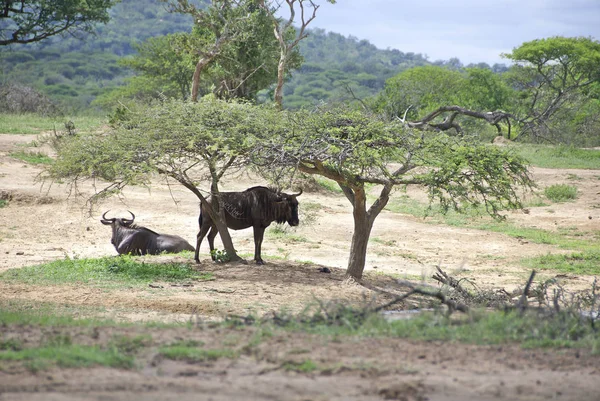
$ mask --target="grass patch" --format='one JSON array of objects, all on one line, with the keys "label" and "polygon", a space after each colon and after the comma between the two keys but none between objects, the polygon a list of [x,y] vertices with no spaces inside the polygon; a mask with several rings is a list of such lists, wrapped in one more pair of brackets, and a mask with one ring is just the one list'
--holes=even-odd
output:
[{"label": "grass patch", "polygon": [[8,200],[4,199],[0,199],[0,208],[2,208],[7,207],[9,203]]},{"label": "grass patch", "polygon": [[47,369],[56,366],[64,368],[81,368],[95,366],[103,366],[116,368],[129,369],[134,368],[134,358],[122,352],[117,347],[110,347],[104,348],[96,346],[91,346],[71,344],[68,337],[61,336],[50,341],[48,344],[38,347],[27,348],[18,350],[7,350],[0,353],[0,361],[9,361],[20,362],[31,371],[37,371]]},{"label": "grass patch", "polygon": [[450,226],[471,228],[500,233],[515,238],[530,241],[535,243],[553,245],[563,249],[571,249],[581,251],[589,251],[598,248],[596,241],[583,238],[580,233],[566,232],[555,232],[535,228],[519,227],[507,221],[501,221],[495,220],[485,214],[482,210],[475,208],[466,208],[462,214],[450,209],[445,215],[435,204],[431,208],[426,204],[419,202],[407,196],[391,199],[385,209],[397,213],[409,214],[423,219],[427,218],[426,222],[434,224],[445,224]]},{"label": "grass patch", "polygon": [[21,150],[14,152],[10,153],[10,156],[17,159],[28,163],[37,165],[41,164],[48,165],[52,163],[53,159],[46,155],[40,152],[28,152]]},{"label": "grass patch", "polygon": [[235,351],[228,349],[207,349],[201,348],[202,344],[188,341],[179,342],[159,348],[158,354],[165,358],[178,361],[197,362],[215,361],[221,358],[227,358],[232,359],[237,357],[237,353]]},{"label": "grass patch", "polygon": [[556,184],[548,187],[544,189],[544,195],[550,200],[554,202],[562,202],[574,200],[577,198],[577,188],[566,184]]},{"label": "grass patch", "polygon": [[315,181],[320,187],[329,192],[336,193],[342,193],[342,189],[341,189],[336,181],[320,176],[314,176]]},{"label": "grass patch", "polygon": [[31,113],[21,114],[8,114],[0,113],[0,127],[2,127],[0,134],[29,134],[34,135],[46,131],[65,131],[65,122],[72,121],[77,131],[90,131],[98,129],[107,121],[106,117],[94,116],[79,116],[57,117],[46,117]]},{"label": "grass patch", "polygon": [[283,326],[289,330],[305,332],[322,335],[341,341],[341,337],[397,337],[423,341],[432,341],[459,342],[483,345],[500,344],[520,344],[524,347],[559,347],[586,348],[600,354],[600,337],[589,319],[583,317],[577,312],[566,309],[552,314],[544,314],[532,310],[522,314],[516,312],[486,311],[473,311],[467,316],[449,315],[435,312],[417,314],[414,318],[388,321],[382,316],[362,309],[356,309],[351,307],[339,306],[336,310],[330,309],[325,313],[319,310],[313,315],[305,315],[295,319],[291,319]]},{"label": "grass patch", "polygon": [[563,145],[557,146],[553,146],[526,144],[511,147],[515,152],[529,161],[532,165],[537,167],[552,168],[592,169],[597,169],[600,164],[600,150],[577,148]]},{"label": "grass patch", "polygon": [[81,313],[82,307],[76,309],[63,305],[59,305],[19,300],[0,300],[0,326],[13,324],[20,325],[31,325],[61,327],[79,326],[88,327],[94,327],[102,325],[112,325],[116,324],[114,321],[106,319],[96,319],[86,318],[78,319],[75,317]]},{"label": "grass patch", "polygon": [[193,269],[190,264],[182,263],[148,263],[131,256],[120,256],[95,259],[64,259],[38,265],[9,270],[0,274],[0,278],[7,281],[17,281],[32,284],[65,284],[82,283],[98,287],[110,287],[145,286],[149,283],[155,281],[174,282],[188,280],[204,281],[213,279],[212,274],[199,272]]},{"label": "grass patch", "polygon": [[577,274],[596,275],[600,274],[600,251],[586,251],[588,252],[583,252],[560,255],[550,254],[533,258],[528,258],[523,260],[523,264],[534,269],[550,269]]},{"label": "grass patch", "polygon": [[267,232],[268,237],[275,239],[281,240],[285,242],[299,243],[303,243],[308,242],[308,239],[300,235],[294,234],[290,231],[288,231],[287,227],[279,224],[274,226],[270,229]]},{"label": "grass patch", "polygon": [[311,373],[320,370],[320,368],[317,363],[309,359],[307,359],[301,362],[296,362],[288,361],[283,364],[283,369],[287,371],[292,371],[300,373]]}]

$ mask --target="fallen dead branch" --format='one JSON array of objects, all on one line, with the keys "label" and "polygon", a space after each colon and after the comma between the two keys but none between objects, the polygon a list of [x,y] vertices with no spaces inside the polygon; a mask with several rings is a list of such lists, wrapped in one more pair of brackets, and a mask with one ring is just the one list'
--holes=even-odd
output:
[{"label": "fallen dead branch", "polygon": [[397,297],[386,304],[376,307],[374,311],[378,312],[406,299],[407,298],[415,294],[437,298],[440,302],[448,307],[450,312],[456,310],[467,313],[469,312],[469,307],[466,305],[455,301],[447,297],[441,290],[428,286],[422,285],[418,288],[411,282],[402,280],[398,280],[398,284],[410,288],[410,292]]}]

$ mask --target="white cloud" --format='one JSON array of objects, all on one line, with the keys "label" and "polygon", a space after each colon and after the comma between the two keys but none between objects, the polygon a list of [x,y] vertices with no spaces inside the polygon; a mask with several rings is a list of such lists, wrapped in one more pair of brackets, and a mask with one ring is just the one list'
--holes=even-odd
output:
[{"label": "white cloud", "polygon": [[323,1],[311,26],[368,40],[379,48],[395,48],[401,51],[427,54],[431,60],[446,59],[457,56],[464,64],[482,62],[490,64],[506,62],[499,53],[507,52],[527,41],[554,36],[585,36],[600,39],[600,1],[596,0],[454,0],[421,0],[417,1],[395,0],[338,0],[334,6]]}]

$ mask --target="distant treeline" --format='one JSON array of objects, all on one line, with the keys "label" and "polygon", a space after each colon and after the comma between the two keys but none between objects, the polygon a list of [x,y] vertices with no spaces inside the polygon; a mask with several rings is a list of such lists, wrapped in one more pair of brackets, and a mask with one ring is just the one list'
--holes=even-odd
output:
[{"label": "distant treeline", "polygon": [[[150,37],[191,30],[192,22],[190,16],[168,13],[164,5],[155,0],[124,0],[110,10],[111,19],[108,24],[98,26],[96,35],[87,35],[84,40],[57,37],[34,44],[3,48],[0,57],[1,83],[9,83],[27,85],[37,89],[64,106],[74,110],[88,108],[98,96],[124,84],[126,78],[132,75],[132,71],[118,62],[121,58],[135,53],[134,43],[140,43]],[[377,93],[383,88],[385,80],[408,68],[424,65],[446,63],[451,67],[461,66],[457,58],[447,62],[430,63],[422,54],[407,53],[394,49],[380,50],[366,40],[362,40],[315,28],[299,46],[305,61],[301,68],[293,72],[285,87],[285,107],[293,108],[325,102],[363,98]],[[269,95],[269,91],[262,91],[258,100],[266,100]]]}]

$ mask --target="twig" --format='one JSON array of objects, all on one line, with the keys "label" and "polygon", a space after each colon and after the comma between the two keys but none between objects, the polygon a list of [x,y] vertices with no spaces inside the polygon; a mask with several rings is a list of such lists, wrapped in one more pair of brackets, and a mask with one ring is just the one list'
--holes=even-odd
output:
[{"label": "twig", "polygon": [[436,266],[437,272],[432,277],[433,279],[451,287],[455,289],[462,295],[467,299],[471,299],[472,295],[460,285],[460,281],[450,276],[445,272],[438,266]]},{"label": "twig", "polygon": [[527,306],[527,300],[530,288],[536,273],[535,270],[532,270],[531,274],[524,289],[523,293],[516,306],[520,311],[522,313],[526,310]]}]

